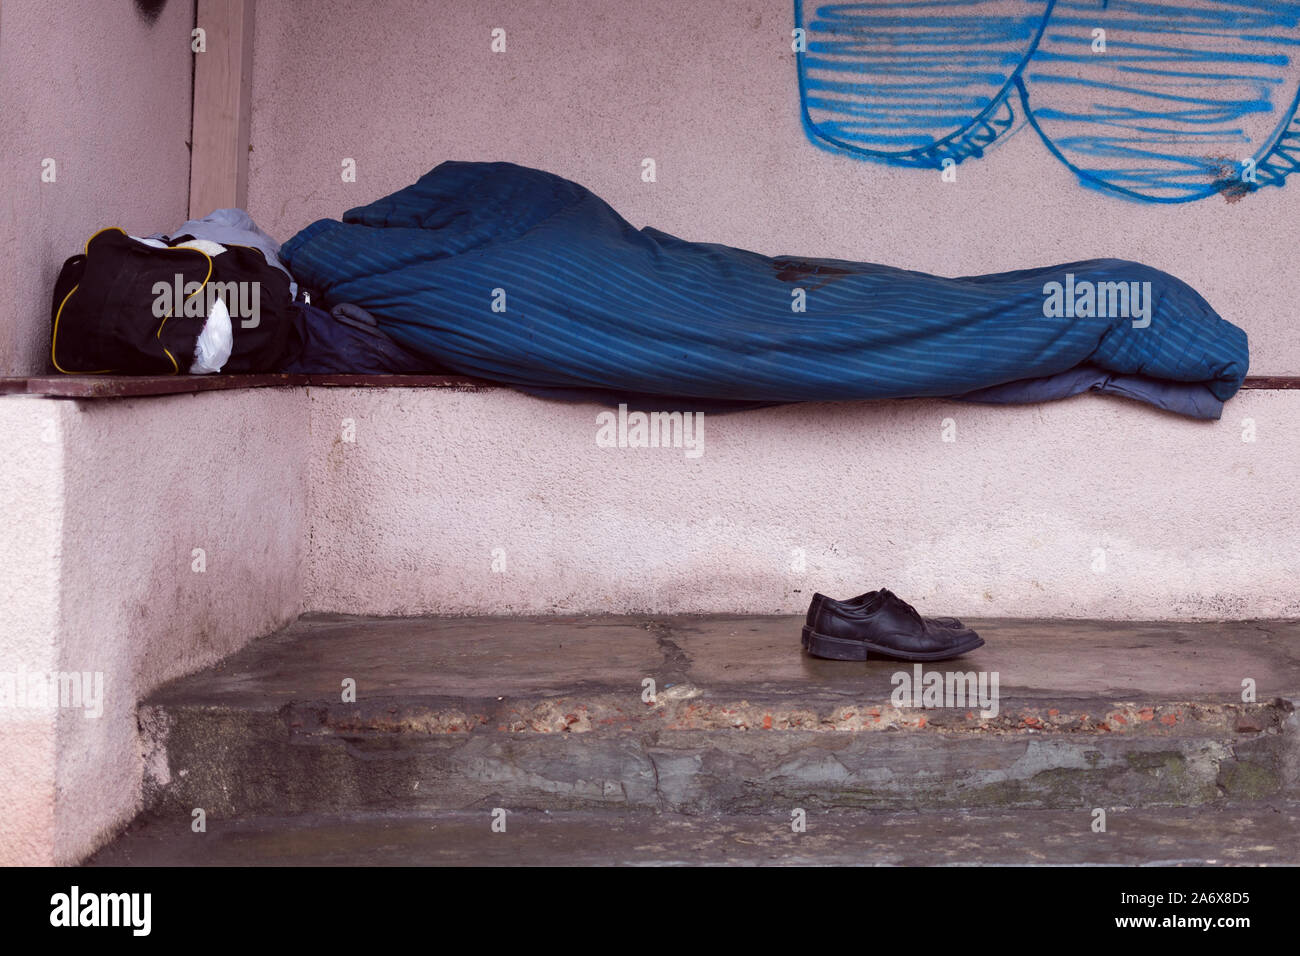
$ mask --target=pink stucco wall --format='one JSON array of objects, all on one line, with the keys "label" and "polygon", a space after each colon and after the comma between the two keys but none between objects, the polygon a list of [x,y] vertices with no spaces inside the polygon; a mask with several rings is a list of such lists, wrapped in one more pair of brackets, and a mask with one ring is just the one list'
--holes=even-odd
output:
[{"label": "pink stucco wall", "polygon": [[[43,373],[48,362],[50,297],[58,269],[99,228],[113,224],[138,233],[170,230],[187,219],[191,85],[190,31],[194,23],[191,0],[171,0],[151,27],[137,16],[131,0],[5,0],[0,7],[0,251],[0,375]],[[43,160],[54,159],[55,182],[42,182]]]},{"label": "pink stucco wall", "polygon": [[[407,184],[444,159],[507,160],[548,169],[593,189],[637,226],[650,224],[690,239],[726,242],[766,252],[864,259],[949,275],[983,273],[1102,256],[1139,259],[1186,279],[1251,336],[1252,374],[1300,374],[1300,337],[1294,333],[1300,277],[1288,260],[1300,237],[1300,181],[1229,203],[1220,197],[1180,206],[1143,205],[1085,190],[1027,129],[958,171],[957,183],[943,184],[937,172],[895,169],[832,155],[810,144],[799,124],[790,0],[646,0],[618,4],[575,0],[378,0],[260,3],[256,22],[250,200],[252,215],[282,239],[316,218],[331,217]],[[647,156],[657,161],[658,182],[642,183],[639,164]],[[506,53],[490,52],[491,29],[506,29]],[[356,159],[357,182],[341,182],[342,159]]]},{"label": "pink stucco wall", "polygon": [[[8,449],[0,471],[0,500],[6,502],[7,529],[0,543],[0,651],[0,672],[7,674],[46,672],[57,669],[59,618],[58,584],[61,523],[57,502],[62,493],[62,449],[51,420],[34,400],[8,395],[0,398],[0,428]],[[0,865],[53,862],[56,803],[56,714],[26,711],[0,706]]]},{"label": "pink stucco wall", "polygon": [[1196,422],[1119,399],[1088,395],[1037,406],[994,407],[939,401],[813,404],[705,417],[703,453],[694,458],[679,448],[600,448],[595,405],[545,402],[507,390],[455,394],[401,389],[311,389],[311,527],[305,608],[353,613],[802,613],[814,590],[845,597],[886,585],[935,615],[1123,619],[1226,619],[1300,616],[1300,463],[1291,422],[1300,409],[1300,391],[1243,391],[1219,423]]},{"label": "pink stucco wall", "polygon": [[264,389],[135,400],[77,402],[26,396],[0,396],[0,428],[15,444],[0,473],[0,488],[14,522],[0,543],[0,589],[6,614],[0,621],[0,673],[59,672],[103,674],[103,714],[87,719],[82,709],[38,710],[0,706],[0,865],[75,862],[108,838],[140,809],[144,754],[137,731],[136,702],[164,681],[208,665],[293,619],[301,610],[307,507],[307,403],[302,389]]},{"label": "pink stucco wall", "polygon": [[[59,268],[97,228],[116,224],[136,233],[170,229],[186,219],[189,157],[192,2],[172,0],[152,26],[139,19],[130,0],[5,0],[0,6],[0,331],[0,375],[44,373],[48,359],[50,294]],[[153,672],[170,664],[141,664],[140,628],[119,630],[105,614],[107,600],[96,601],[79,587],[61,596],[65,571],[85,557],[84,574],[102,583],[142,577],[136,564],[149,554],[119,551],[113,537],[65,542],[65,459],[58,404],[9,396],[0,406],[8,450],[0,476],[10,521],[0,553],[5,619],[0,628],[0,670],[47,671],[85,663],[87,647],[110,662],[116,688],[111,718],[76,722],[51,713],[0,712],[0,806],[0,863],[75,861],[134,811],[139,772],[132,707]],[[120,476],[129,491],[128,470],[115,463],[100,476]],[[54,160],[54,182],[41,181],[46,159]],[[142,434],[129,428],[123,439],[132,447]],[[151,461],[137,457],[137,466],[147,470]],[[79,494],[82,507],[96,498]]]},{"label": "pink stucco wall", "polygon": [[59,670],[105,673],[105,714],[93,721],[66,710],[59,714],[57,857],[72,860],[109,836],[139,810],[143,759],[134,721],[136,702],[163,682],[208,665],[292,620],[300,612],[307,497],[305,459],[308,425],[302,389],[282,389],[111,402],[50,402],[65,449],[61,529]]}]

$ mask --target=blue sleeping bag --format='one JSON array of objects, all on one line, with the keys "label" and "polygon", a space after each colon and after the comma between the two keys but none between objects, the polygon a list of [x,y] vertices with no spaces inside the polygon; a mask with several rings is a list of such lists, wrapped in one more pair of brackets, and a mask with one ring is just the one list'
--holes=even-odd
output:
[{"label": "blue sleeping bag", "polygon": [[330,305],[347,301],[368,310],[398,344],[442,367],[544,394],[632,395],[741,404],[963,395],[989,401],[1037,400],[1095,387],[1137,397],[1198,417],[1216,417],[1241,384],[1249,364],[1246,334],[1223,319],[1188,284],[1150,267],[1124,260],[1103,259],[982,276],[947,278],[864,262],[763,255],[718,244],[688,242],[649,227],[637,230],[586,188],[557,176],[508,163],[445,162],[403,190],[332,220],[314,221],[280,250],[295,277]]}]

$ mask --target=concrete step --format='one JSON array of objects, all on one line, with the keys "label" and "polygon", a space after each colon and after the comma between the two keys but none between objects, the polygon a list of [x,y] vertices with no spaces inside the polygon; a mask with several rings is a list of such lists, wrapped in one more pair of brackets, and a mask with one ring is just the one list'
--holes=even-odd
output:
[{"label": "concrete step", "polygon": [[[922,706],[897,698],[902,678],[914,679],[914,666],[886,661],[845,663],[810,659],[799,650],[800,619],[790,617],[372,618],[310,615],[205,671],[166,685],[140,706],[151,814],[187,818],[200,807],[209,819],[318,813],[467,810],[600,810],[787,815],[794,809],[967,810],[1199,807],[1300,799],[1300,622],[1192,624],[1115,622],[975,621],[987,644],[964,659],[924,666],[926,673],[971,673],[999,692],[996,705]],[[356,702],[341,699],[347,681],[356,681]],[[1243,682],[1255,688],[1255,701],[1243,700]]]},{"label": "concrete step", "polygon": [[92,866],[635,865],[1283,865],[1300,863],[1300,804],[1286,803],[1264,808],[1131,809],[1110,814],[1105,832],[1093,831],[1091,814],[1080,810],[890,812],[841,810],[808,812],[803,832],[795,832],[789,814],[688,815],[641,812],[510,810],[503,831],[493,829],[489,810],[260,817],[223,822],[197,834],[183,821],[144,820],[87,862]]}]

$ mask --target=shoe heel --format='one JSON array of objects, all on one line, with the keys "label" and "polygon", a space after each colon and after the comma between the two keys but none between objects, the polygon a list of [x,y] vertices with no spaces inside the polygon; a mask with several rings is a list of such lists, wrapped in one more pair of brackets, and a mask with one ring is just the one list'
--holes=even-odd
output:
[{"label": "shoe heel", "polygon": [[862,642],[845,640],[819,634],[805,625],[804,630],[804,649],[812,656],[826,659],[848,661],[865,661],[869,659],[867,649]]}]

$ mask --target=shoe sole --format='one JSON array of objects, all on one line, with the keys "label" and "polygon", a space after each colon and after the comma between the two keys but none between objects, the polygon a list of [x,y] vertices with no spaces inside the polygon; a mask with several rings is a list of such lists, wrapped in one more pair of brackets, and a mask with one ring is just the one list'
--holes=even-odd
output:
[{"label": "shoe sole", "polygon": [[825,659],[849,661],[867,661],[872,657],[908,661],[928,661],[943,660],[958,657],[984,645],[984,640],[975,634],[971,640],[951,648],[934,651],[916,652],[894,649],[864,641],[832,637],[817,633],[805,624],[802,630],[802,645],[805,651],[812,656]]}]

